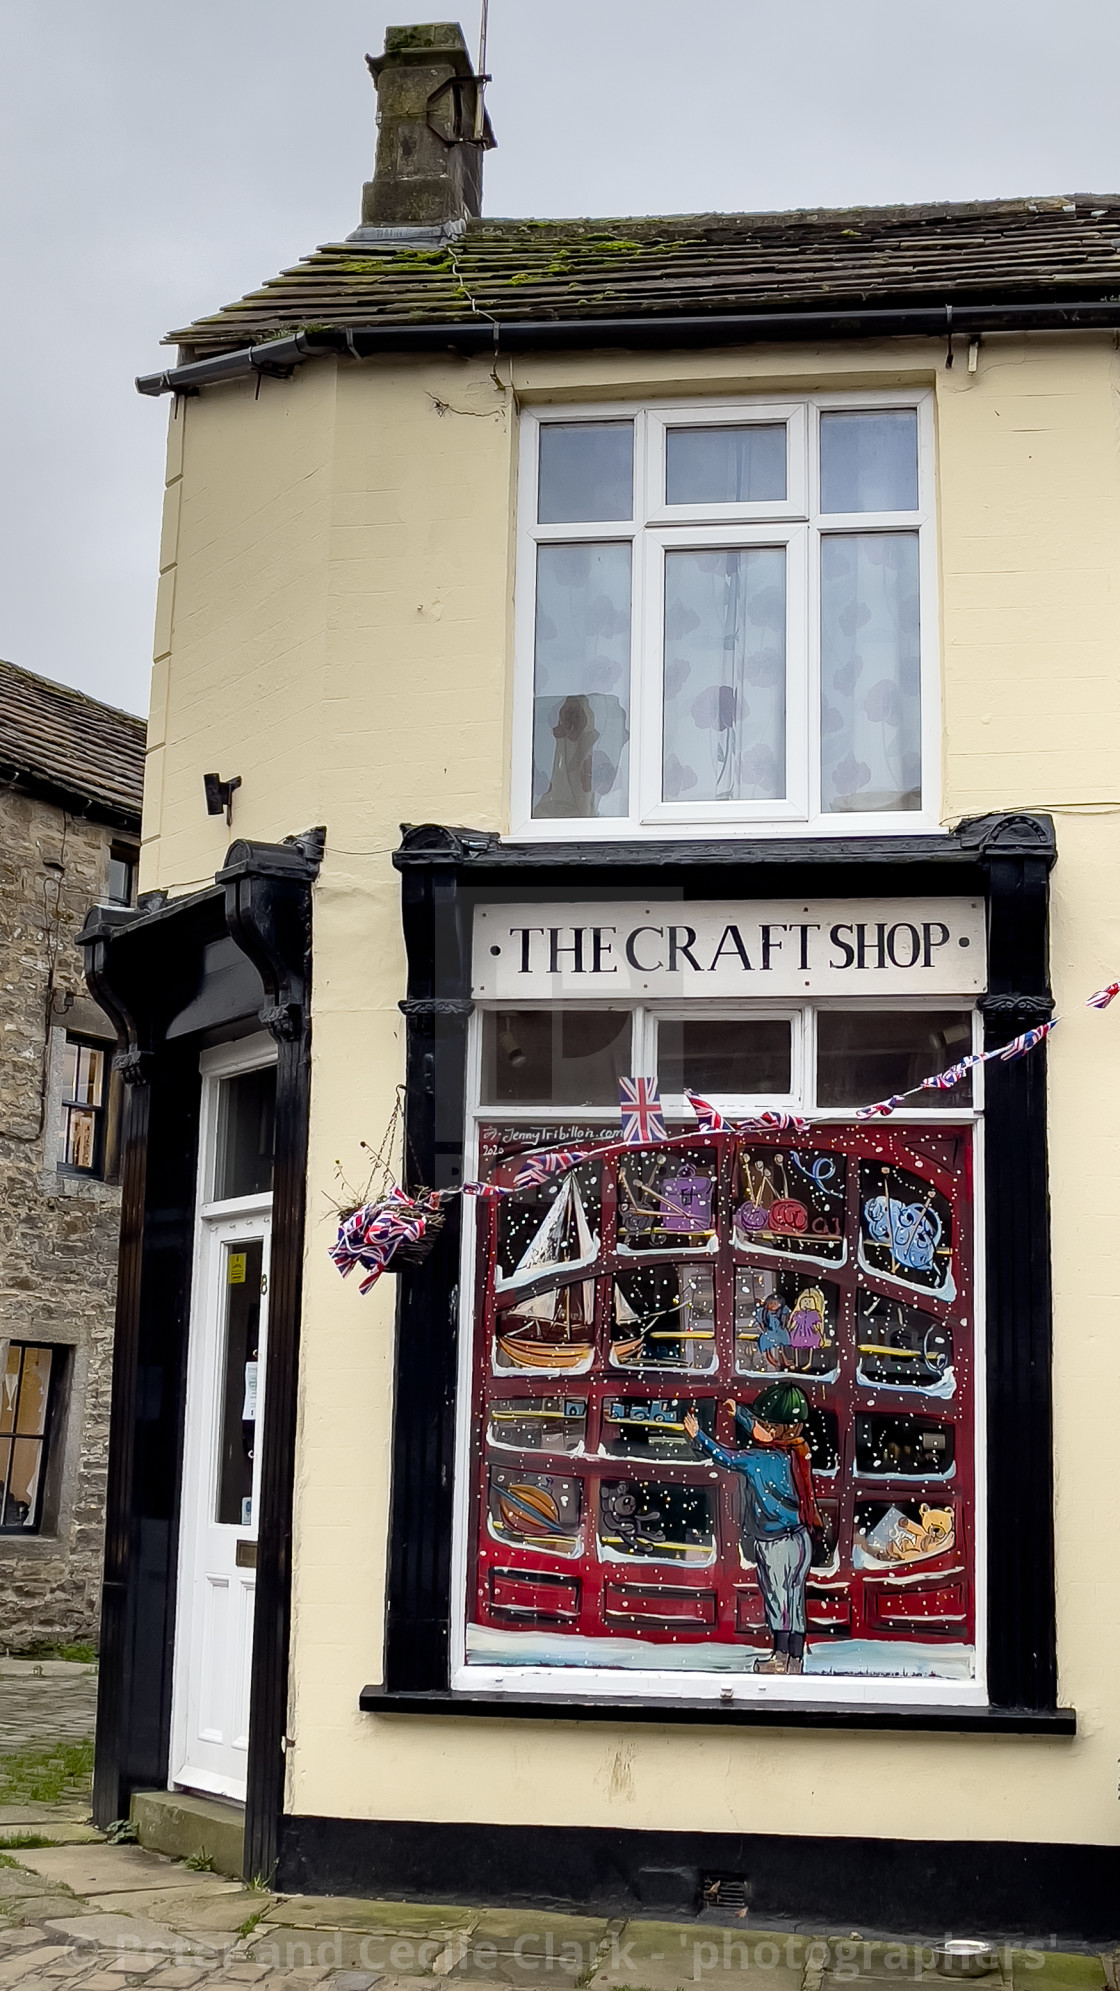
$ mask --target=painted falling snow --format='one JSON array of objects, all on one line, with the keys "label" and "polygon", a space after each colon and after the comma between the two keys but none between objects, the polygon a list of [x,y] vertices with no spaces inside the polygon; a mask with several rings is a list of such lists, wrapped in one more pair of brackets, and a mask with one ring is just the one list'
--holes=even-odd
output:
[{"label": "painted falling snow", "polygon": [[[479,1204],[472,1430],[475,1434],[466,1663],[473,1668],[510,1669],[578,1669],[571,1688],[588,1669],[696,1676],[697,1690],[860,1697],[870,1691],[906,1699],[982,1698],[975,1646],[975,1474],[971,1128],[866,1124],[774,1132],[726,1129],[610,1146],[555,1179]],[[488,1180],[510,1186],[525,1150],[512,1127],[483,1129]]]}]

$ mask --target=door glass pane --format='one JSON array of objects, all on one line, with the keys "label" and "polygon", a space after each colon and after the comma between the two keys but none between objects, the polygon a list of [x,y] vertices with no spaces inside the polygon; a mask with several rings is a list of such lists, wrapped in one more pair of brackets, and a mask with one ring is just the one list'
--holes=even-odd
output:
[{"label": "door glass pane", "polygon": [[822,689],[821,706],[822,809],[825,813],[911,811],[921,807],[921,735],[918,537],[916,532],[831,535],[821,542]]},{"label": "door glass pane", "polygon": [[753,1096],[789,1093],[791,1081],[791,1026],[787,1020],[661,1019],[658,1024],[658,1065],[661,1090],[665,1095],[679,1095],[690,1089],[704,1095]]},{"label": "door glass pane", "polygon": [[221,1082],[219,1101],[218,1159],[214,1194],[217,1200],[271,1191],[273,1170],[276,1067],[272,1065],[229,1078]]},{"label": "door glass pane", "polygon": [[488,1103],[571,1107],[596,1105],[618,1107],[618,1079],[630,1072],[631,1018],[629,1012],[583,1011],[565,1009],[554,1011],[499,1011],[483,1015],[483,1099]]},{"label": "door glass pane", "polygon": [[222,1258],[225,1330],[221,1373],[222,1396],[215,1517],[219,1524],[246,1527],[253,1525],[252,1504],[253,1472],[256,1432],[263,1240],[257,1239],[223,1245]]},{"label": "door glass pane", "polygon": [[[862,1106],[903,1091],[957,1062],[971,1050],[972,1030],[970,1012],[849,1012],[821,1010],[817,1017],[817,1101],[822,1107]],[[970,1107],[973,1097],[971,1072],[953,1090],[917,1094],[910,1104],[915,1107]]]},{"label": "door glass pane", "polygon": [[629,520],[633,511],[633,424],[626,421],[601,423],[548,423],[541,426],[539,446],[538,517],[540,523]]},{"label": "door glass pane", "polygon": [[665,562],[663,799],[667,800],[773,800],[785,796],[786,660],[786,552],[781,546],[667,552]]},{"label": "door glass pane", "polygon": [[917,448],[917,417],[915,409],[893,411],[825,413],[820,420],[821,511],[825,512],[908,511],[918,507]]},{"label": "door glass pane", "polygon": [[787,493],[786,454],[786,428],[784,423],[690,427],[672,427],[666,431],[666,503],[670,505],[720,504],[785,500]]},{"label": "door glass pane", "polygon": [[627,808],[631,602],[631,548],[628,542],[546,545],[538,548],[535,654],[533,813],[536,818],[612,817],[625,814]]}]

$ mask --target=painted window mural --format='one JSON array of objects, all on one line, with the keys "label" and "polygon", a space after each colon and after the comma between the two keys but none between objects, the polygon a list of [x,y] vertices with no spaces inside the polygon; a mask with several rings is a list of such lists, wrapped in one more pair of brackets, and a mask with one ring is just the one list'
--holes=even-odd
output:
[{"label": "painted window mural", "polygon": [[[654,1145],[626,1147],[598,1128],[599,1151],[573,1169],[530,1190],[477,1205],[467,1664],[571,1667],[817,1678],[959,1683],[975,1679],[972,1125],[816,1124],[811,1134],[672,1133]],[[541,1130],[491,1123],[480,1126],[480,1173],[507,1187]]]}]

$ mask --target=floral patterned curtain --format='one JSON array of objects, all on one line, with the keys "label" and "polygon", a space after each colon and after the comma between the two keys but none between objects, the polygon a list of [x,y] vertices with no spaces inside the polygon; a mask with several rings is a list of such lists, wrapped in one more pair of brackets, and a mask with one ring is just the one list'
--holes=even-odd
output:
[{"label": "floral patterned curtain", "polygon": [[667,800],[770,800],[785,795],[786,663],[786,556],[784,546],[668,551],[665,562],[663,798]]},{"label": "floral patterned curtain", "polygon": [[821,541],[821,718],[822,808],[827,813],[917,810],[921,805],[918,535],[912,532],[833,533]]}]

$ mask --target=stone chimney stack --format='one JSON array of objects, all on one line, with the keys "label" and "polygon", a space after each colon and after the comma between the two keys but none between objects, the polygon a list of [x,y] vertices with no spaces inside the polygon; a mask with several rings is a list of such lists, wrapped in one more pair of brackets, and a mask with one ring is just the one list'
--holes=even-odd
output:
[{"label": "stone chimney stack", "polygon": [[494,145],[493,132],[479,102],[479,85],[460,25],[451,22],[387,28],[383,55],[366,58],[378,95],[378,136],[374,179],[363,188],[362,228],[436,230],[481,214],[482,153]]}]

